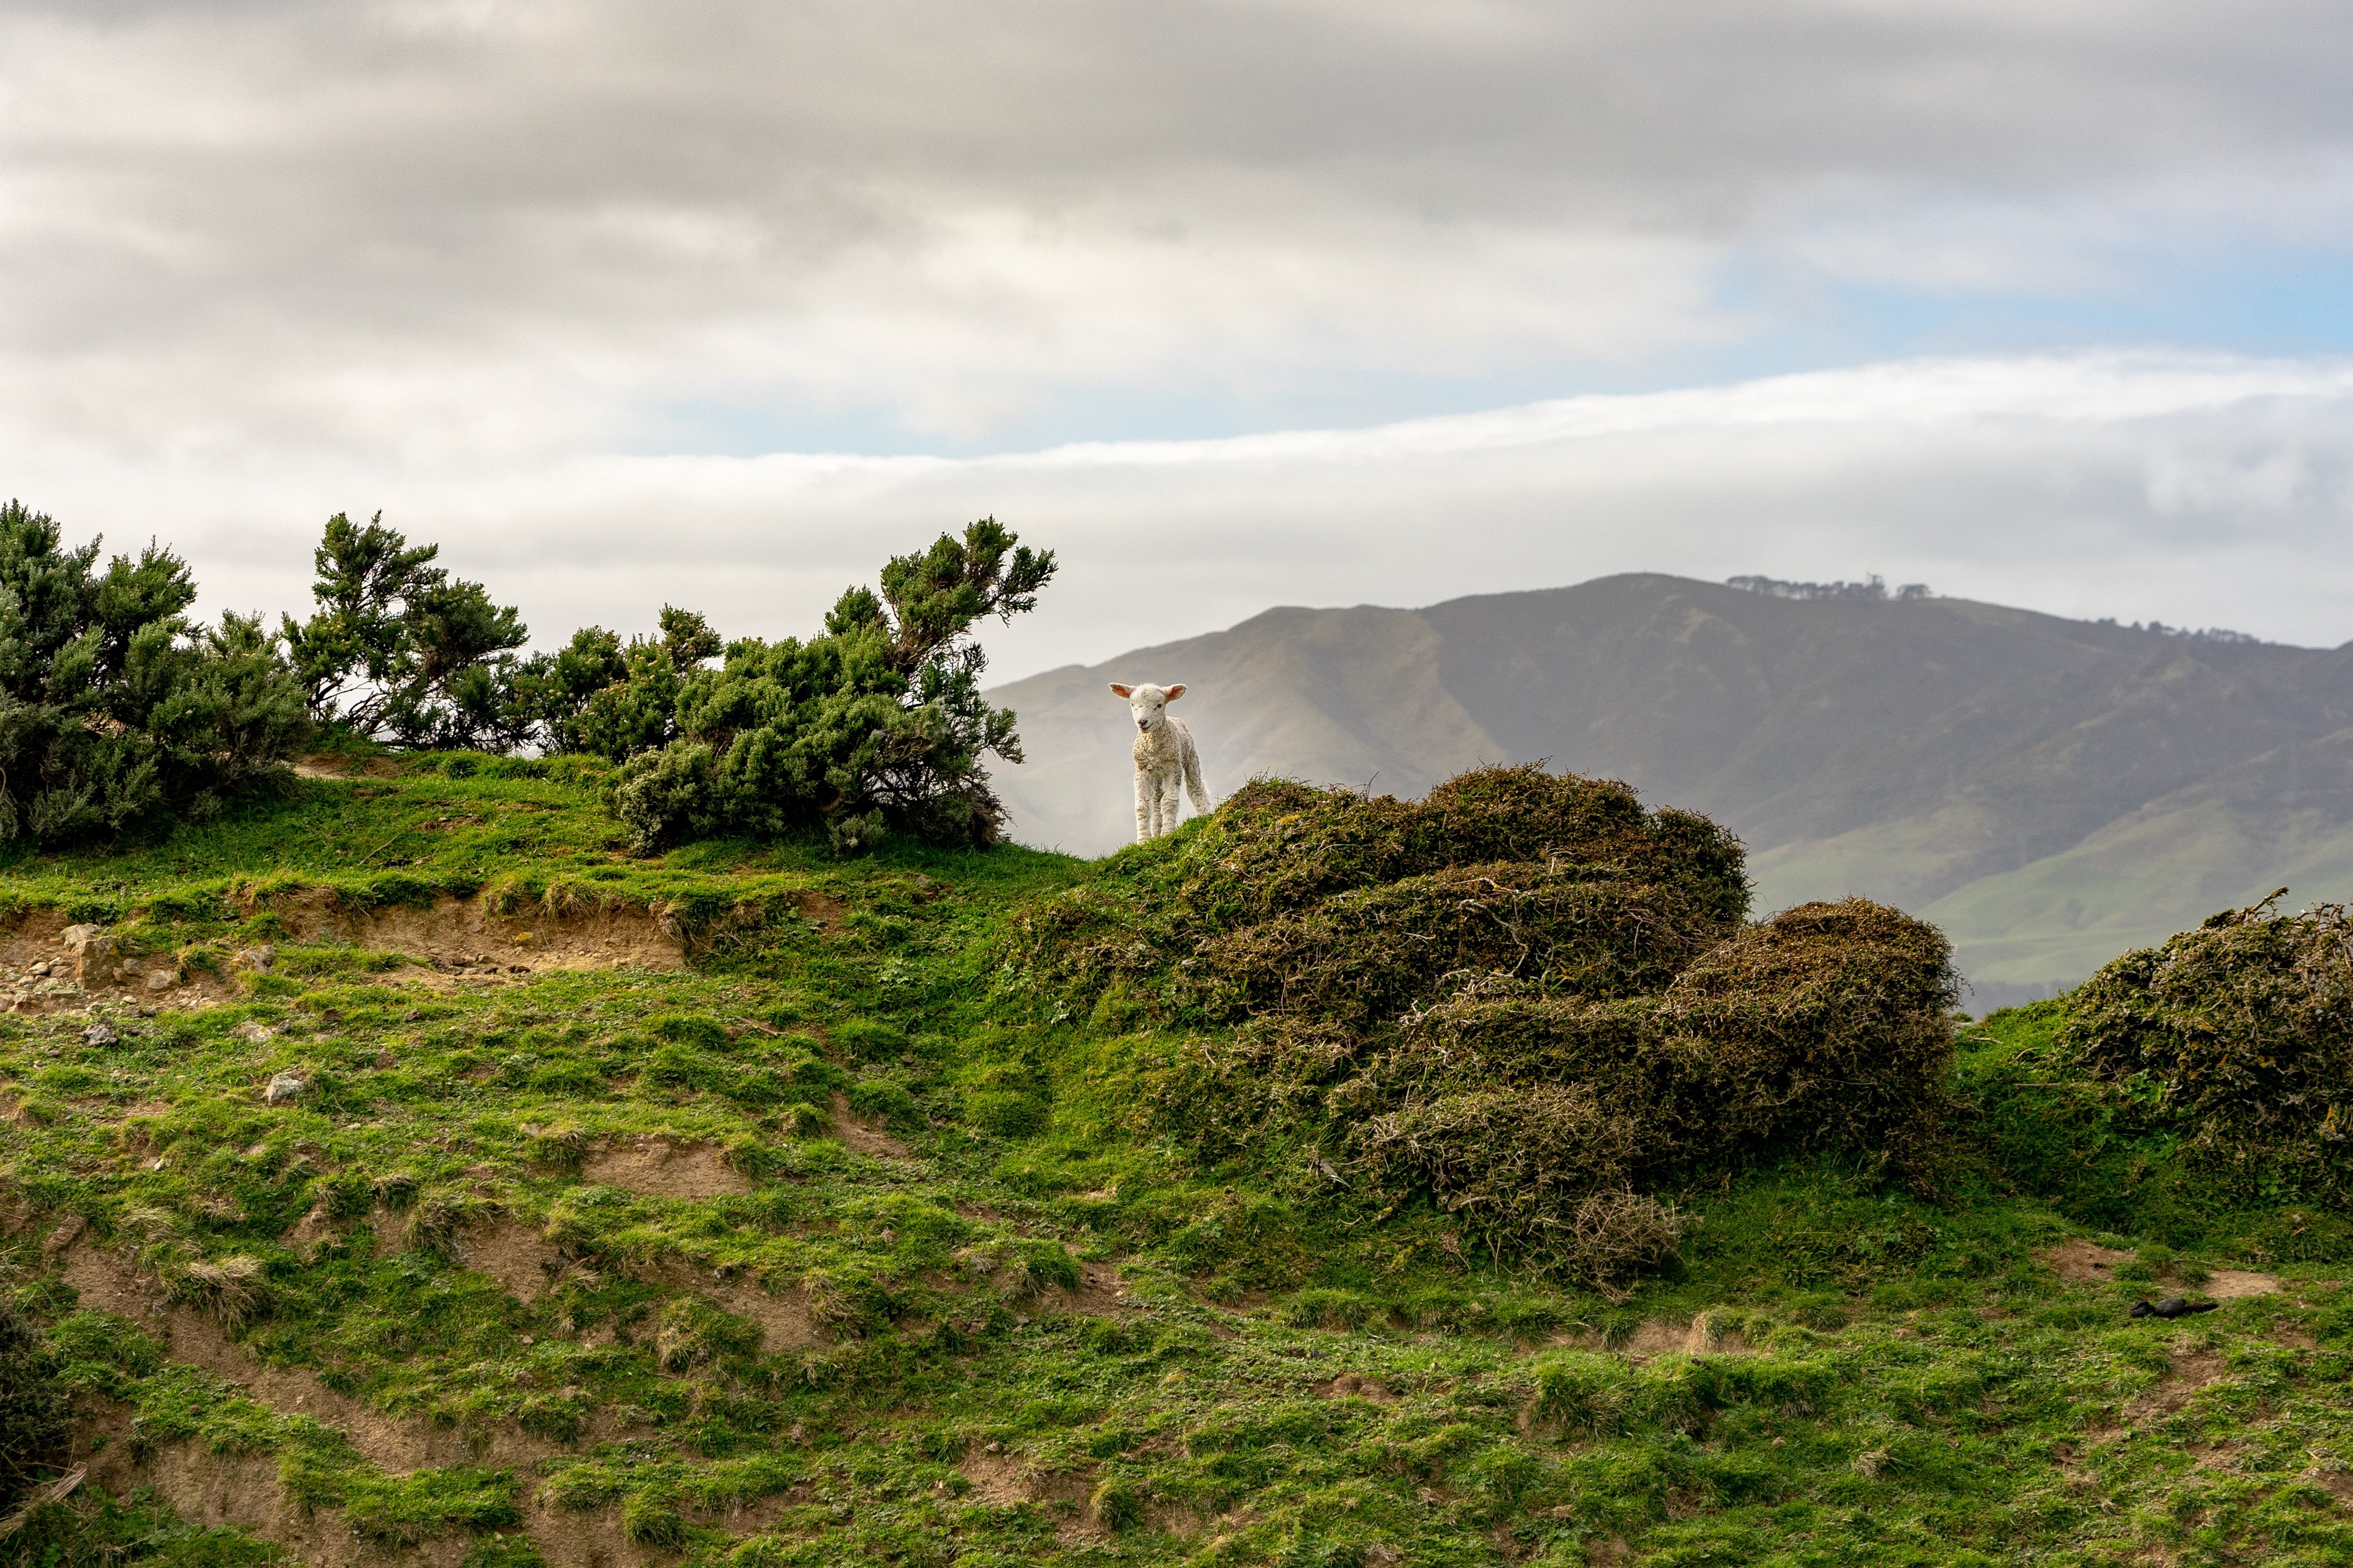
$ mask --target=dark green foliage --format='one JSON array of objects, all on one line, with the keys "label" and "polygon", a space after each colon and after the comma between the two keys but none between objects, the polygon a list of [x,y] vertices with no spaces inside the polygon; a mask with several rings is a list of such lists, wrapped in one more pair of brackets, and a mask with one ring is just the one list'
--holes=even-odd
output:
[{"label": "dark green foliage", "polygon": [[1442,784],[1419,803],[1265,779],[1245,785],[1195,827],[1113,856],[1106,875],[1026,914],[1011,961],[1030,980],[1090,1010],[1103,1002],[1179,1021],[1219,1021],[1272,1011],[1359,1019],[1396,1016],[1445,973],[1504,972],[1544,988],[1601,994],[1657,988],[1705,947],[1736,930],[1748,901],[1739,842],[1707,819],[1676,810],[1646,811],[1628,786],[1522,766],[1475,770]]},{"label": "dark green foliage", "polygon": [[1241,1159],[1298,1139],[1334,1185],[1368,1189],[1391,1205],[1427,1199],[1496,1254],[1526,1255],[1605,1285],[1657,1264],[1674,1250],[1680,1221],[1635,1190],[1709,1169],[1816,1148],[1862,1152],[1916,1176],[1939,1147],[1954,985],[1947,946],[1935,929],[1864,900],[1805,907],[1743,929],[1746,891],[1737,841],[1690,813],[1645,811],[1626,786],[1515,768],[1482,769],[1447,782],[1419,805],[1276,782],[1250,785],[1197,829],[1114,858],[1114,874],[1029,913],[1012,970],[1113,1026],[1136,1017],[1240,1028],[1182,1041],[1167,1066],[1144,1074],[1141,1115],[1210,1160]]},{"label": "dark green foliage", "polygon": [[723,650],[721,641],[701,615],[667,605],[658,617],[662,635],[656,638],[633,637],[625,650],[617,634],[596,626],[578,630],[565,649],[532,657],[516,670],[513,683],[515,711],[548,752],[594,754],[617,763],[641,752],[660,749],[679,738],[676,711],[681,683]]},{"label": "dark green foliage", "polygon": [[402,533],[381,525],[381,513],[362,526],[340,513],[329,520],[314,556],[316,612],[304,623],[285,616],[281,633],[304,687],[311,720],[364,737],[412,748],[506,750],[524,738],[528,721],[518,717],[512,686],[516,664],[513,653],[529,637],[515,609],[493,604],[482,584],[452,579],[446,569],[433,565],[438,545],[410,546]]},{"label": "dark green foliage", "polygon": [[2066,999],[2066,1021],[2053,1042],[2058,1059],[2103,1085],[2110,1100],[2133,1108],[2146,1125],[2178,1136],[2188,1152],[2244,1195],[2345,1199],[2353,1190],[2353,922],[2343,905],[2325,905],[2294,917],[2276,912],[2280,890],[2256,905],[2211,916],[2200,929],[2113,961]]},{"label": "dark green foliage", "polygon": [[184,616],[198,593],[184,561],[152,543],[135,559],[117,556],[97,573],[98,542],[64,549],[57,523],[13,500],[0,510],[0,838],[47,846],[209,818],[231,791],[267,777],[309,737],[299,689],[254,619],[230,615],[215,629],[196,628]]},{"label": "dark green foliage", "polygon": [[5,1517],[44,1474],[63,1468],[72,1414],[68,1394],[57,1377],[54,1363],[31,1325],[5,1296],[0,1296],[0,1517]]},{"label": "dark green foliage", "polygon": [[888,832],[905,832],[936,844],[976,845],[996,841],[1004,817],[981,762],[986,755],[1021,760],[1011,711],[989,709],[979,694],[986,658],[969,632],[978,619],[1027,612],[1054,569],[1053,554],[1018,546],[1010,531],[987,519],[919,553],[893,558],[881,572],[882,595],[857,587],[841,596],[820,636],[773,644],[749,639],[728,645],[723,668],[679,678],[681,653],[649,646],[631,661],[629,679],[593,701],[580,721],[583,743],[633,756],[609,790],[609,805],[642,848],[719,835],[778,836],[823,826],[841,852],[865,851]]}]

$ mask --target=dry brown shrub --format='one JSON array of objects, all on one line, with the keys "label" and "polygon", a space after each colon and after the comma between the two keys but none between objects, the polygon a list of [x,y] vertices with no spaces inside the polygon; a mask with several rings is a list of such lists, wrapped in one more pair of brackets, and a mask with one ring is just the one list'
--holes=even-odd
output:
[{"label": "dry brown shrub", "polygon": [[2353,919],[2343,905],[2322,905],[2295,916],[2276,912],[2283,889],[2254,905],[2211,916],[2200,929],[2113,961],[2073,994],[2057,1045],[2061,1057],[2149,1119],[2178,1131],[2204,1163],[2250,1188],[2268,1178],[2341,1198],[2353,1193]]}]

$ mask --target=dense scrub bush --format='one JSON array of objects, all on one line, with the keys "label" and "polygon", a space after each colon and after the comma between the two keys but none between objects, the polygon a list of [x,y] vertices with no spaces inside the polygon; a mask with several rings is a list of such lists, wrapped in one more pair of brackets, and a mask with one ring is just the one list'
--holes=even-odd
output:
[{"label": "dense scrub bush", "polygon": [[1628,785],[1520,766],[1478,769],[1444,783],[1418,803],[1269,779],[1251,782],[1186,832],[1120,852],[1104,875],[1022,915],[1008,968],[1023,983],[1091,1009],[1108,997],[1174,1021],[1206,1022],[1275,1011],[1325,1016],[1335,1007],[1363,1016],[1400,1012],[1451,972],[1507,973],[1545,988],[1606,994],[1654,988],[1740,923],[1748,898],[1739,842],[1708,819],[1676,810],[1646,811]]},{"label": "dense scrub bush", "polygon": [[950,844],[987,844],[999,837],[1005,816],[982,763],[990,753],[1018,763],[1021,755],[1011,710],[990,709],[979,694],[986,657],[969,631],[979,619],[1028,612],[1055,569],[1053,554],[1018,546],[1014,533],[986,519],[883,566],[880,594],[860,586],[843,594],[817,637],[730,643],[721,668],[687,670],[696,655],[707,655],[707,629],[665,624],[665,642],[632,648],[624,679],[592,696],[573,725],[574,742],[628,760],[608,790],[608,804],[643,848],[714,835],[776,836],[821,826],[843,852],[864,849],[891,831]]},{"label": "dense scrub bush", "polygon": [[2297,916],[2278,913],[2276,893],[2255,905],[2211,916],[2200,929],[2113,961],[2069,996],[2055,1044],[2057,1057],[2137,1112],[2137,1120],[2177,1135],[2194,1160],[2247,1195],[2344,1197],[2353,1190],[2353,919],[2343,905],[2323,905]]},{"label": "dense scrub bush", "polygon": [[301,690],[256,619],[228,615],[216,628],[197,628],[184,615],[198,593],[184,561],[155,545],[95,571],[99,544],[65,549],[57,523],[13,500],[0,510],[0,838],[48,846],[208,817],[230,792],[272,775],[308,736]]},{"label": "dense scrub bush", "polygon": [[1537,1257],[1605,1288],[1672,1255],[1682,1221],[1640,1190],[1704,1169],[1815,1149],[1865,1152],[1915,1175],[1930,1166],[1944,1121],[1956,981],[1936,929],[1865,900],[1805,906],[1746,927],[1740,847],[1713,824],[1683,812],[1645,812],[1626,786],[1518,768],[1483,769],[1450,782],[1418,805],[1275,782],[1253,784],[1187,834],[1122,853],[1103,878],[1029,911],[1007,956],[1006,979],[1064,1007],[1089,1007],[1099,1023],[1229,1026],[1187,1037],[1140,1084],[1139,1120],[1215,1163],[1302,1141],[1329,1178],[1395,1204],[1428,1201],[1494,1253]]},{"label": "dense scrub bush", "polygon": [[481,584],[455,579],[434,563],[438,545],[410,545],[399,531],[381,525],[381,512],[364,526],[339,513],[328,521],[314,556],[316,612],[305,622],[285,616],[280,634],[302,682],[311,719],[363,737],[413,748],[508,749],[526,739],[528,728],[514,706],[515,651],[529,636],[514,607],[496,605]]}]

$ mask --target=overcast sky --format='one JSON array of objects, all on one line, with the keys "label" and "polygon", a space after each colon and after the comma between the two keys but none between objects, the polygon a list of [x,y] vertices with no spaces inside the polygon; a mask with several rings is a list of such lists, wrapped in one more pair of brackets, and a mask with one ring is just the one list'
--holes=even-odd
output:
[{"label": "overcast sky", "polygon": [[1029,624],[993,641],[1002,676],[1221,626],[1272,603],[1406,603],[1638,570],[1898,580],[2073,614],[2225,626],[2314,645],[2353,637],[2353,36],[2341,5],[2114,3],[1514,4],[629,4],[0,0],[0,488],[118,547],[157,534],[196,562],[208,605],[296,605],[324,516],[376,510],[522,607],[543,642],[586,620],[642,630],[663,601],[703,607],[730,633],[803,631],[846,581],[983,511],[1063,553],[1067,574]]}]

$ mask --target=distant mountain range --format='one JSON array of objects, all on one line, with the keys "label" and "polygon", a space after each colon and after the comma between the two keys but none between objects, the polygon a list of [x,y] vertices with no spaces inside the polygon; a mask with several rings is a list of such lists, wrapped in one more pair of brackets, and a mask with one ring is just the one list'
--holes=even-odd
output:
[{"label": "distant mountain range", "polygon": [[1979,1008],[2052,993],[2114,956],[2287,884],[2295,904],[2353,898],[2353,647],[2309,650],[2224,635],[2074,621],[1996,605],[1850,584],[1720,584],[1630,574],[1565,588],[1461,598],[1422,610],[1274,608],[1230,629],[1038,675],[991,693],[1018,712],[1029,763],[997,771],[1018,839],[1092,856],[1132,838],[1128,715],[1108,681],[1187,682],[1178,713],[1191,721],[1215,795],[1264,772],[1410,795],[1478,762],[1547,759],[1555,767],[1627,780],[1651,800],[1708,812],[1748,843],[1759,913],[1812,898],[1863,893],[1936,920],[1954,940]]}]

